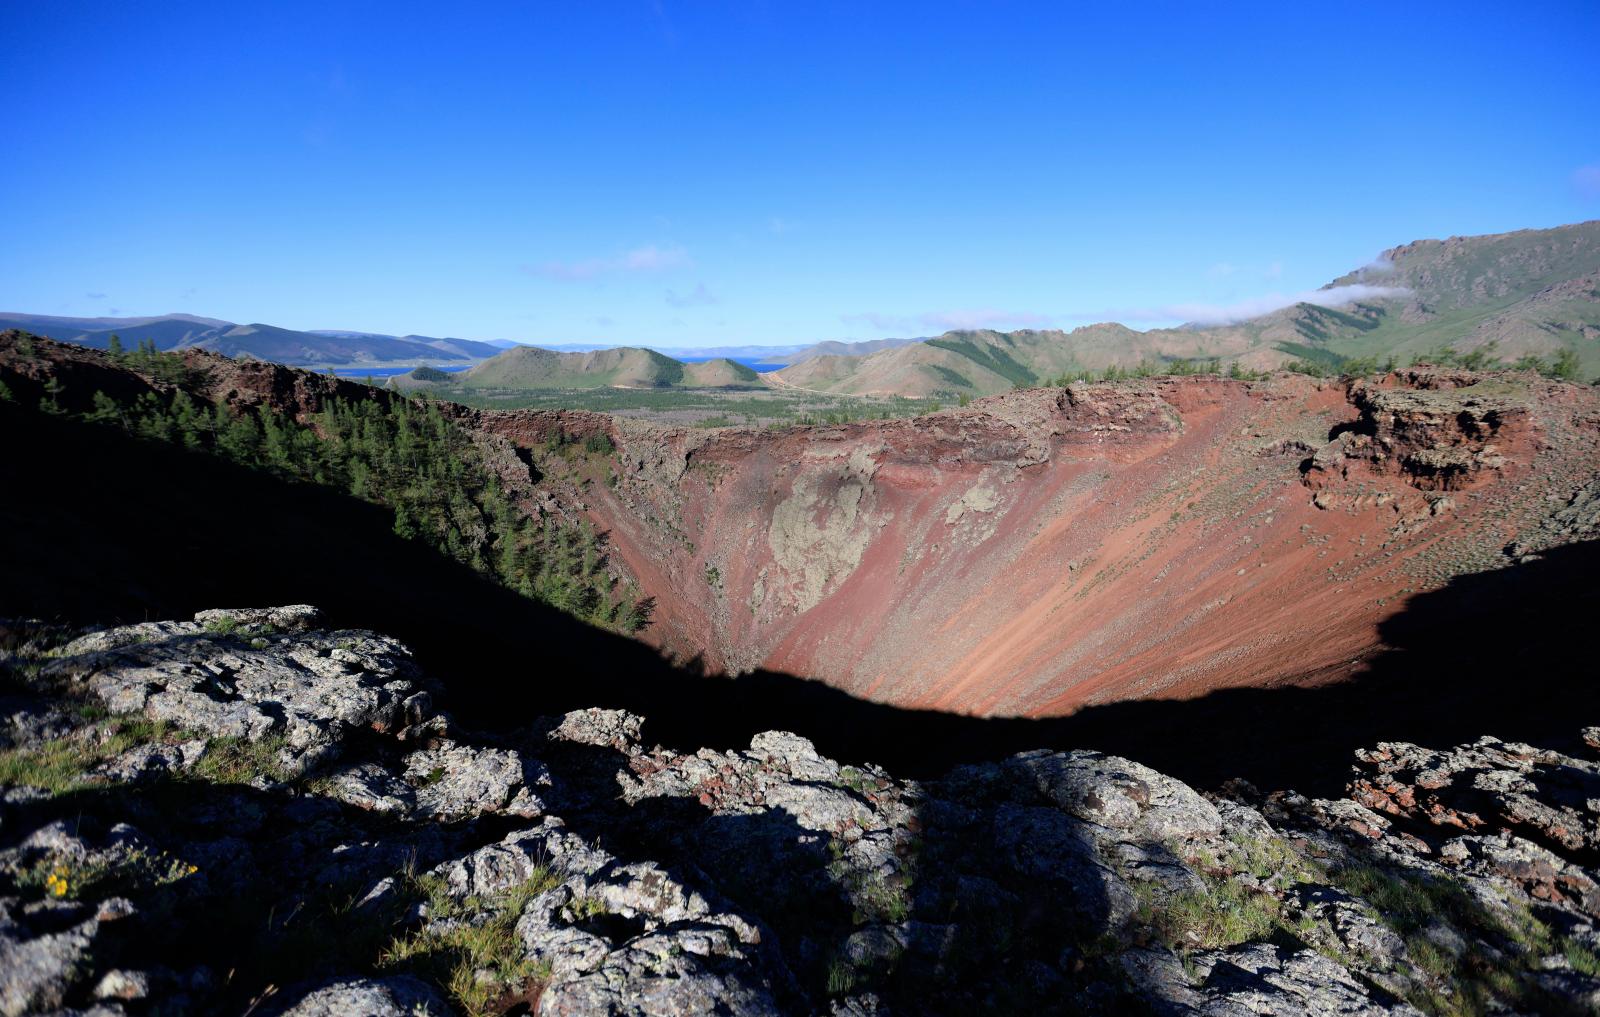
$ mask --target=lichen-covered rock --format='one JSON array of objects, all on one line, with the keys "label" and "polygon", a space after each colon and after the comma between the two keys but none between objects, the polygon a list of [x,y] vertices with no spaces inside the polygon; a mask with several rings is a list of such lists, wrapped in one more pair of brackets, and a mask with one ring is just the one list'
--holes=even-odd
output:
[{"label": "lichen-covered rock", "polygon": [[1579,865],[1533,843],[1503,830],[1491,836],[1461,836],[1448,840],[1439,851],[1440,861],[1461,871],[1515,885],[1535,900],[1569,905],[1592,917],[1600,918],[1600,888],[1594,875]]},{"label": "lichen-covered rock", "polygon": [[1153,841],[1172,841],[1216,836],[1222,823],[1215,807],[1186,785],[1132,761],[1085,751],[1065,753],[1029,753],[1013,757],[1006,767],[1020,779],[1028,779],[1056,806],[1083,821],[1113,830],[1126,830]]},{"label": "lichen-covered rock", "polygon": [[593,971],[570,979],[553,981],[542,993],[538,1012],[549,1017],[589,1017],[595,1015],[666,1017],[724,1013],[752,1017],[779,1017],[783,1013],[748,949],[728,929],[718,926],[694,926],[642,936],[604,955]]},{"label": "lichen-covered rock", "polygon": [[384,765],[374,762],[360,762],[339,768],[325,776],[319,788],[334,799],[365,810],[382,813],[408,813],[416,808],[416,788]]},{"label": "lichen-covered rock", "polygon": [[28,907],[15,898],[0,898],[0,1014],[9,1017],[55,1009],[63,1005],[68,992],[87,975],[87,963],[100,923],[92,908],[63,904],[44,907]]},{"label": "lichen-covered rock", "polygon": [[[1136,762],[1091,751],[1029,752],[919,782],[827,758],[795,732],[761,732],[743,749],[643,747],[643,718],[618,710],[583,710],[482,736],[436,713],[402,646],[368,633],[326,632],[299,609],[136,626],[82,639],[48,666],[108,700],[174,721],[166,729],[116,718],[92,722],[43,695],[20,698],[49,723],[12,725],[24,753],[37,745],[89,767],[62,797],[38,788],[0,788],[0,1015],[92,1005],[106,1012],[240,1012],[275,984],[257,1012],[313,1015],[445,1013],[451,991],[483,994],[545,1014],[1091,1013],[1413,1015],[1405,1000],[1478,999],[1511,1012],[1583,1012],[1600,994],[1600,884],[1594,866],[1594,761],[1491,740],[1443,750],[1389,742],[1363,754],[1350,797],[1321,799],[1230,782],[1204,793]],[[158,955],[169,929],[203,957]],[[123,723],[145,743],[98,742]],[[277,772],[332,759],[295,781]],[[299,946],[317,954],[310,968],[289,963]],[[245,908],[238,926],[218,916]]]},{"label": "lichen-covered rock", "polygon": [[96,1000],[135,1000],[147,998],[151,991],[151,979],[146,972],[120,969],[112,969],[102,976],[92,992]]},{"label": "lichen-covered rock", "polygon": [[1338,962],[1309,950],[1296,951],[1272,944],[1257,943],[1226,951],[1195,955],[1191,962],[1196,970],[1198,999],[1189,1004],[1206,1017],[1241,1017],[1265,1014],[1302,1014],[1317,1017],[1421,1017],[1421,1012],[1386,993],[1374,994]]},{"label": "lichen-covered rock", "polygon": [[612,748],[631,755],[637,750],[644,719],[627,711],[591,708],[567,713],[549,735],[550,739],[591,746]]},{"label": "lichen-covered rock", "polygon": [[[258,741],[271,735],[281,739],[284,765],[300,773],[334,757],[347,734],[358,729],[393,730],[423,717],[431,708],[427,694],[419,689],[407,649],[397,641],[368,632],[307,630],[315,609],[292,607],[246,611],[204,612],[193,622],[145,623],[88,635],[68,644],[46,670],[51,674],[82,680],[114,713],[136,713],[210,736]],[[295,631],[292,637],[280,634],[279,626]]]},{"label": "lichen-covered rock", "polygon": [[451,744],[415,752],[405,758],[405,778],[414,788],[415,809],[417,816],[444,819],[457,819],[489,813],[502,813],[529,818],[537,817],[545,808],[535,789],[551,785],[550,775],[545,765],[516,751]]},{"label": "lichen-covered rock", "polygon": [[1386,742],[1357,754],[1361,773],[1352,785],[1352,798],[1369,808],[1437,828],[1472,833],[1509,829],[1558,849],[1600,851],[1600,763],[1485,736],[1473,744],[1438,751],[1400,742]]},{"label": "lichen-covered rock", "polygon": [[95,777],[113,783],[136,783],[152,781],[179,774],[195,765],[205,754],[207,743],[205,738],[192,738],[176,743],[154,742],[136,746],[120,756],[106,762],[96,769]]},{"label": "lichen-covered rock", "polygon": [[339,981],[310,989],[282,1008],[269,1011],[281,1017],[449,1017],[454,1013],[436,991],[424,982],[412,977],[394,977],[379,979],[360,978]]}]

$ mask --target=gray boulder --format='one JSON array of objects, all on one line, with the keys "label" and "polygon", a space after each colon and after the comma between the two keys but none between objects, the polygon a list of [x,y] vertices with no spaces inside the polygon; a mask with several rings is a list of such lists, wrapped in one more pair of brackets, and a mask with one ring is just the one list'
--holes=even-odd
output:
[{"label": "gray boulder", "polygon": [[292,994],[296,998],[281,1004],[281,1008],[269,1012],[284,1017],[450,1017],[454,1013],[430,986],[414,978],[402,976],[382,979],[356,978],[328,983]]}]

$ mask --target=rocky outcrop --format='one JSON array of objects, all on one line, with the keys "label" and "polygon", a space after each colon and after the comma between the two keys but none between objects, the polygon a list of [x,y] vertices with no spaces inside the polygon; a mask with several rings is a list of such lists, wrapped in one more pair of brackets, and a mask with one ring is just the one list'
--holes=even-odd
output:
[{"label": "rocky outcrop", "polygon": [[1308,479],[1315,488],[1327,476],[1351,480],[1353,463],[1373,474],[1397,473],[1421,491],[1461,491],[1486,482],[1509,463],[1508,453],[1520,460],[1534,438],[1530,393],[1519,393],[1484,376],[1460,371],[1413,369],[1402,374],[1392,374],[1375,383],[1361,378],[1350,384],[1350,399],[1361,415],[1352,425],[1315,453],[1308,465]]},{"label": "rocky outcrop", "polygon": [[1586,731],[1588,756],[1485,740],[1442,750],[1389,742],[1360,753],[1349,798],[1322,800],[1235,783],[1207,794],[1137,762],[1089,750],[1025,753],[918,782],[824,757],[801,735],[772,730],[733,750],[646,747],[642,717],[597,708],[530,722],[519,734],[485,738],[437,712],[403,646],[373,633],[323,630],[311,608],[227,612],[98,632],[8,660],[42,710],[79,701],[64,725],[21,734],[2,758],[11,783],[0,800],[0,1012],[198,1013],[237,1010],[296,1015],[533,1012],[543,1014],[844,1014],[1008,1012],[1397,1014],[1508,1006],[1520,1012],[1583,1012],[1600,1002],[1600,900],[1594,868],[1600,735]]},{"label": "rocky outcrop", "polygon": [[414,978],[403,977],[386,979],[353,979],[343,980],[310,990],[286,1009],[274,1009],[267,1011],[277,1017],[366,1017],[370,1015],[404,1014],[408,1017],[442,1017],[452,1011],[432,987]]},{"label": "rocky outcrop", "polygon": [[1516,829],[1568,851],[1600,851],[1600,831],[1587,803],[1600,798],[1600,766],[1556,752],[1486,737],[1473,745],[1438,751],[1404,743],[1384,743],[1358,754],[1362,774],[1352,785],[1354,799],[1374,809],[1414,821],[1471,832],[1487,829]]},{"label": "rocky outcrop", "polygon": [[[429,694],[420,688],[406,649],[395,640],[362,632],[308,632],[316,620],[316,609],[300,606],[258,611],[207,611],[186,622],[145,623],[80,638],[61,648],[44,673],[83,683],[115,714],[137,714],[211,737],[271,743],[286,775],[296,775],[333,758],[351,733],[361,730],[394,731],[428,713]],[[169,769],[169,759],[147,755],[139,762],[121,764]]]}]

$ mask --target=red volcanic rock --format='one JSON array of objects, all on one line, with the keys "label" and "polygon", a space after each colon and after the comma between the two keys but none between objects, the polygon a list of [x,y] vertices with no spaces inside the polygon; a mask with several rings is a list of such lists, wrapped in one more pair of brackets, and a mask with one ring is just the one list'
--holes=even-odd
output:
[{"label": "red volcanic rock", "polygon": [[1358,751],[1358,776],[1350,785],[1350,798],[1368,808],[1436,828],[1457,828],[1471,833],[1489,828],[1507,830],[1565,852],[1600,850],[1600,826],[1596,825],[1594,803],[1600,802],[1600,764],[1555,752],[1486,737],[1473,744],[1438,751],[1405,743],[1382,743],[1373,750]]},{"label": "red volcanic rock", "polygon": [[474,425],[532,448],[558,429],[572,437],[602,431],[617,444],[615,484],[582,487],[583,511],[610,536],[612,551],[657,605],[648,638],[682,660],[698,658],[710,670],[767,667],[818,678],[861,696],[903,705],[998,715],[1047,715],[1122,697],[1193,695],[1221,686],[1328,680],[1349,673],[1377,648],[1377,627],[1414,593],[1507,561],[1502,549],[1531,554],[1592,524],[1582,492],[1596,481],[1600,442],[1595,391],[1524,376],[1416,370],[1345,385],[1289,375],[1254,383],[1197,377],[1014,392],[922,418],[767,431],[668,429],[591,414],[482,413]]}]

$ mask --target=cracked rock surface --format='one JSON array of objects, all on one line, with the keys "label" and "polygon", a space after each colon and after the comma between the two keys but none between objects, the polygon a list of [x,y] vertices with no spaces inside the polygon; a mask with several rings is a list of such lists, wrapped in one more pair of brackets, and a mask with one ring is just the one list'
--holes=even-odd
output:
[{"label": "cracked rock surface", "polygon": [[1485,739],[1452,748],[1383,743],[1358,754],[1347,798],[1320,799],[1233,782],[1206,793],[1135,761],[1088,750],[1029,752],[909,782],[868,763],[828,759],[797,733],[765,731],[743,747],[649,746],[645,719],[619,710],[583,709],[492,737],[457,726],[402,644],[372,632],[326,629],[312,607],[219,612],[80,635],[37,657],[6,659],[23,719],[6,727],[7,786],[0,790],[0,1013],[391,1015],[471,1013],[849,1015],[1009,1013],[1320,1014],[1589,1013],[1600,1003],[1600,898],[1595,867],[1600,811],[1600,734],[1587,730],[1588,756]]}]

